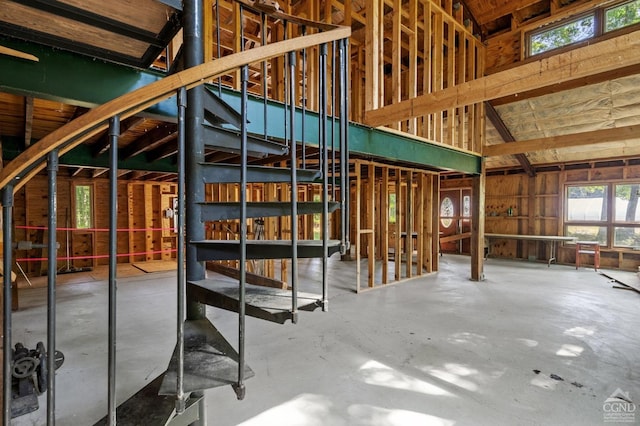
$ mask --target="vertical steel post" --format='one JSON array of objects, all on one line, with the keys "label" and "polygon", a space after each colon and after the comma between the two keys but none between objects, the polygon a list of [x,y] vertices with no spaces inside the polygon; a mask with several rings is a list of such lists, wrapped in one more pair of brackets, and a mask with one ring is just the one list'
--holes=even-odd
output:
[{"label": "vertical steel post", "polygon": [[[301,148],[302,152],[301,153],[302,161],[301,168],[306,170],[306,131],[305,127],[306,123],[306,111],[307,91],[306,80],[307,56],[307,52],[306,48],[301,51],[302,59],[302,67],[301,74],[302,82],[301,107]],[[306,26],[302,26],[301,30],[302,36],[306,36]]]},{"label": "vertical steel post", "polygon": [[[191,241],[200,241],[205,239],[205,231],[201,218],[201,207],[199,203],[205,200],[201,163],[205,161],[204,150],[204,129],[202,125],[204,118],[204,87],[200,85],[191,89],[187,92],[185,158],[186,173],[185,178],[185,237],[187,242],[186,253],[186,281],[197,281],[206,278],[204,262],[197,262],[197,247],[187,243]],[[199,0],[183,0],[183,31],[185,55],[185,68],[190,68],[204,63],[203,20],[203,2]],[[194,300],[186,300],[186,316],[188,320],[205,319],[205,306]],[[199,404],[200,417],[196,425],[203,426],[207,424],[205,403],[203,398]],[[203,392],[193,392],[192,397],[202,396]]]},{"label": "vertical steel post", "polygon": [[[220,15],[219,0],[216,0],[216,36],[217,58],[220,59],[221,57],[221,43],[220,36],[221,38],[220,23]],[[218,96],[221,97],[222,95],[222,78],[221,75],[218,79]]]},{"label": "vertical steel post", "polygon": [[341,254],[346,254],[349,245],[348,241],[349,237],[348,232],[348,212],[349,182],[348,178],[349,168],[348,135],[348,83],[347,72],[349,64],[348,59],[349,58],[347,50],[348,46],[348,39],[342,39],[339,44],[340,62],[339,75],[340,85],[340,177],[340,197],[341,219]]},{"label": "vertical steel post", "polygon": [[327,282],[328,240],[328,182],[327,122],[327,45],[323,43],[320,47],[319,71],[318,75],[319,81],[318,111],[319,133],[318,141],[320,150],[320,161],[322,173],[322,227],[323,249],[322,272],[322,304],[323,311],[328,311],[328,286]]},{"label": "vertical steel post", "polygon": [[298,302],[297,298],[298,284],[298,252],[297,248],[298,244],[297,182],[297,147],[295,133],[295,68],[296,55],[294,50],[288,54],[289,72],[289,95],[290,107],[289,111],[290,137],[291,171],[291,243],[292,247],[291,272],[292,302],[292,322],[296,324],[298,315]]},{"label": "vertical steel post", "polygon": [[[267,121],[268,123],[268,86],[268,80],[267,76],[268,70],[268,65],[266,59],[262,63],[262,80],[263,108],[264,138],[266,139],[268,136]],[[262,46],[266,46],[267,42],[267,22],[268,16],[263,12],[261,12],[261,21],[262,25],[261,30],[261,40]]]},{"label": "vertical steel post", "polygon": [[238,312],[238,353],[239,357],[238,366],[238,379],[234,387],[238,400],[244,399],[246,389],[244,383],[245,357],[245,308],[246,261],[247,221],[247,198],[246,194],[247,188],[247,137],[248,73],[248,66],[244,65],[241,70],[241,138],[240,199],[240,237],[239,270],[239,289]]},{"label": "vertical steel post", "polygon": [[108,310],[109,312],[108,319],[108,391],[109,425],[116,426],[116,421],[116,311],[117,275],[116,271],[117,259],[117,188],[118,166],[118,140],[120,132],[120,121],[118,115],[109,120],[110,156],[109,183],[109,286]]},{"label": "vertical steel post", "polygon": [[336,41],[332,41],[331,44],[332,48],[331,67],[331,132],[330,136],[331,142],[331,199],[333,202],[336,198],[336,166],[335,168],[336,160],[336,154],[335,156],[336,148],[335,138],[336,116],[336,98],[337,90],[336,85],[337,81],[336,66]]},{"label": "vertical steel post", "polygon": [[58,150],[52,150],[48,156],[48,248],[48,271],[47,316],[47,425],[51,426],[55,424],[55,358],[56,336],[56,286],[57,264],[57,185],[58,159]]},{"label": "vertical steel post", "polygon": [[177,293],[177,338],[178,360],[176,400],[176,412],[180,415],[185,409],[184,378],[184,333],[185,311],[185,300],[186,286],[184,266],[185,252],[184,218],[185,212],[185,122],[186,96],[186,90],[184,87],[179,89],[177,98],[178,108],[178,183],[177,192],[178,210],[175,219],[177,222]]},{"label": "vertical steel post", "polygon": [[3,281],[3,348],[4,352],[3,361],[3,426],[10,426],[11,420],[12,378],[12,348],[11,344],[12,324],[12,314],[11,310],[12,306],[11,280],[12,258],[12,210],[14,201],[13,192],[13,185],[8,185],[2,191],[3,245]]},{"label": "vertical steel post", "polygon": [[[204,227],[201,221],[201,208],[199,202],[204,201],[204,188],[200,163],[204,162],[204,129],[202,125],[204,118],[204,87],[200,85],[190,89],[187,93],[186,124],[186,172],[185,180],[186,190],[185,194],[186,200],[186,241],[199,241],[205,238]],[[202,64],[204,60],[203,41],[203,8],[201,0],[184,0],[183,14],[184,18],[183,33],[184,31],[185,67],[189,68]],[[197,281],[205,278],[204,262],[197,262],[197,251],[195,246],[187,245],[186,266],[186,275],[187,281]],[[187,319],[201,319],[205,317],[205,309],[204,305],[194,301],[187,301]]]}]

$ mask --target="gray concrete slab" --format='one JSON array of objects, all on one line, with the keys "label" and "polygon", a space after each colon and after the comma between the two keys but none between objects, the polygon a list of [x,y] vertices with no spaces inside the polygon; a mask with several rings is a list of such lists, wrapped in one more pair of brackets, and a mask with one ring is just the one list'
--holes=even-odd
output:
[{"label": "gray concrete slab", "polygon": [[[300,313],[299,323],[282,325],[247,318],[247,361],[257,376],[247,381],[247,399],[238,402],[230,386],[206,391],[208,425],[602,425],[606,419],[605,400],[619,388],[640,404],[640,343],[636,337],[640,321],[640,294],[613,289],[608,279],[590,269],[490,259],[485,266],[486,282],[469,282],[469,257],[443,256],[439,273],[356,295],[354,263],[331,260],[329,312]],[[62,285],[58,291],[58,346],[68,358],[58,373],[57,419],[60,425],[89,425],[106,415],[106,283],[100,282]],[[175,344],[175,279],[172,273],[158,273],[119,280],[118,381],[118,400],[125,400],[165,369]],[[24,289],[21,294],[22,310],[14,315],[14,340],[33,346],[45,337],[45,289]],[[210,307],[206,314],[234,346],[237,324],[235,314]],[[299,268],[303,291],[316,291],[320,261],[304,261]],[[45,400],[42,396],[40,411],[14,420],[15,425],[44,424]]]}]

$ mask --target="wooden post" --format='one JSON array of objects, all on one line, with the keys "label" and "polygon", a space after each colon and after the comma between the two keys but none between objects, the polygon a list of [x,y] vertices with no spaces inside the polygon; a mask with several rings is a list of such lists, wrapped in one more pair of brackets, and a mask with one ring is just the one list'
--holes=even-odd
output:
[{"label": "wooden post", "polygon": [[395,182],[396,186],[395,190],[396,194],[396,226],[394,250],[395,281],[401,280],[402,246],[402,242],[401,238],[402,226],[402,170],[398,168],[395,169],[396,177]]},{"label": "wooden post", "polygon": [[382,237],[382,243],[381,247],[382,255],[382,276],[381,280],[382,284],[387,284],[388,280],[389,245],[389,168],[383,165],[382,170],[381,199],[381,214],[380,233]]},{"label": "wooden post", "polygon": [[432,178],[431,193],[431,217],[433,222],[432,225],[432,253],[436,254],[432,256],[432,272],[438,271],[439,267],[439,259],[440,247],[439,238],[440,214],[439,216],[440,208],[440,178],[438,174]]},{"label": "wooden post", "polygon": [[484,263],[484,235],[485,213],[485,183],[486,179],[485,168],[485,164],[483,159],[481,167],[481,174],[472,178],[472,224],[471,247],[471,279],[475,281],[480,281],[484,280],[484,273],[483,269]]},{"label": "wooden post", "polygon": [[413,177],[413,172],[409,169],[406,173],[406,198],[405,221],[405,229],[406,234],[405,241],[406,269],[406,277],[411,278],[413,274],[412,271],[413,259],[413,217],[414,213],[413,206],[413,187],[412,183]]},{"label": "wooden post", "polygon": [[361,203],[361,165],[359,161],[355,161],[355,166],[356,179],[355,188],[355,219],[356,245],[355,249],[356,257],[356,292],[360,292],[361,272],[361,246],[362,248],[361,219],[362,212]]},{"label": "wooden post", "polygon": [[371,110],[376,109],[382,106],[380,102],[382,91],[382,75],[381,71],[383,64],[383,59],[381,50],[383,49],[382,37],[384,32],[384,27],[382,24],[382,10],[383,6],[381,0],[366,0],[366,35],[365,50],[369,56],[365,61],[365,110]]},{"label": "wooden post", "polygon": [[370,288],[374,287],[375,271],[375,223],[374,219],[375,213],[375,165],[371,163],[367,166],[368,172],[367,180],[369,184],[367,193],[368,209],[367,221],[368,243],[368,285]]}]

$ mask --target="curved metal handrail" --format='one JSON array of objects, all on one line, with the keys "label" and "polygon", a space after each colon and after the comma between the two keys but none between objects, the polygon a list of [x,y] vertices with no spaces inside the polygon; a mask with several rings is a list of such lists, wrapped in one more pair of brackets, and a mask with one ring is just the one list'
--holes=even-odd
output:
[{"label": "curved metal handrail", "polygon": [[278,42],[229,55],[180,72],[121,96],[97,107],[52,132],[36,143],[32,145],[10,162],[0,173],[0,189],[14,183],[14,193],[41,170],[49,153],[57,149],[62,155],[107,128],[109,119],[118,115],[121,120],[137,114],[151,106],[172,96],[182,87],[188,89],[201,85],[210,80],[242,66],[270,59],[288,52],[299,50],[350,37],[351,27],[333,26],[330,30],[315,34],[302,36]]}]

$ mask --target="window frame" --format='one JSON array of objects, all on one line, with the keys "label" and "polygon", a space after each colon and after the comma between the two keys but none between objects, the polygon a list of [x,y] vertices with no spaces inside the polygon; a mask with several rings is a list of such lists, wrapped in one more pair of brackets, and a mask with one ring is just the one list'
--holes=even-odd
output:
[{"label": "window frame", "polygon": [[[95,185],[90,182],[74,182],[72,185],[72,204],[71,225],[75,231],[85,231],[94,228],[95,220]],[[89,196],[90,200],[89,226],[85,227],[79,227],[78,218],[78,201],[76,192],[78,187],[88,187],[90,192]]]},{"label": "window frame", "polygon": [[[544,57],[544,55],[554,54],[566,50],[604,39],[635,30],[640,26],[640,22],[618,28],[605,31],[605,20],[606,12],[613,9],[635,1],[636,0],[623,0],[610,4],[600,6],[588,11],[581,12],[541,26],[537,28],[527,31],[523,34],[525,51],[523,55],[525,58]],[[531,38],[537,35],[563,26],[591,15],[594,15],[594,35],[588,38],[541,52],[534,54],[531,53]]]},{"label": "window frame", "polygon": [[[599,244],[603,248],[617,251],[632,250],[637,250],[640,246],[623,246],[615,244],[615,230],[621,228],[630,228],[640,230],[640,222],[630,222],[616,219],[616,187],[619,185],[640,185],[640,180],[609,180],[605,181],[573,182],[564,184],[563,201],[562,229],[563,235],[568,236],[567,228],[571,226],[591,226],[604,227],[606,231],[606,240],[605,244]],[[606,188],[607,218],[603,220],[568,220],[569,211],[568,206],[568,192],[570,187],[583,187],[585,186],[603,186]],[[568,242],[568,246],[576,243]]]},{"label": "window frame", "polygon": [[[535,57],[579,44],[592,39],[596,38],[602,34],[602,23],[601,14],[598,8],[590,11],[585,12],[571,16],[551,24],[548,24],[526,33],[526,57]],[[532,38],[540,34],[552,31],[562,27],[581,20],[593,16],[594,22],[594,35],[590,37],[572,42],[565,45],[554,47],[554,48],[533,54],[531,51],[532,47]]]}]

